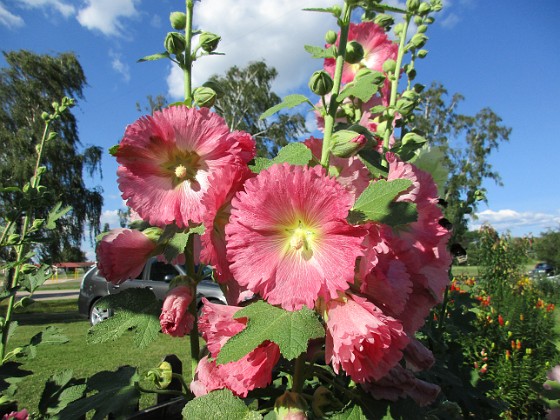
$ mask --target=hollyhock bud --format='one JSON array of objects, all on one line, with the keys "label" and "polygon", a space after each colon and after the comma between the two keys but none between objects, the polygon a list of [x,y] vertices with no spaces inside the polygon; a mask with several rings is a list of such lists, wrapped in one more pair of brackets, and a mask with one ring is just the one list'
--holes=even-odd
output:
[{"label": "hollyhock bud", "polygon": [[331,150],[333,155],[338,157],[347,158],[353,156],[366,145],[367,141],[366,137],[362,133],[350,139],[348,139],[342,136],[333,136],[333,145]]},{"label": "hollyhock bud", "polygon": [[151,369],[146,373],[146,378],[151,382],[159,389],[166,389],[170,384],[172,380],[172,368],[170,362],[162,362],[157,368]]},{"label": "hollyhock bud", "polygon": [[211,81],[204,82],[202,86],[210,88],[216,93],[216,98],[219,99],[223,97],[225,92],[223,88],[220,84],[215,81],[209,80]]},{"label": "hollyhock bud", "polygon": [[394,22],[394,18],[390,15],[382,13],[379,14],[374,17],[374,23],[386,29],[393,25],[395,21]]},{"label": "hollyhock bud", "polygon": [[199,41],[199,45],[205,52],[210,53],[216,50],[221,39],[221,37],[215,34],[208,32],[203,32],[200,36]]},{"label": "hollyhock bud", "polygon": [[364,50],[362,46],[359,42],[355,41],[350,41],[347,46],[346,49],[345,61],[350,64],[355,64],[360,62],[364,57]]},{"label": "hollyhock bud", "polygon": [[160,324],[163,332],[174,337],[181,337],[189,333],[193,327],[194,319],[193,315],[189,313],[188,309],[193,299],[193,290],[189,287],[182,285],[170,290],[165,298],[160,319]]},{"label": "hollyhock bud", "polygon": [[193,92],[193,96],[196,104],[200,107],[210,108],[214,105],[217,95],[213,89],[209,87],[197,87]]},{"label": "hollyhock bud", "polygon": [[170,21],[172,28],[177,30],[181,30],[185,29],[186,25],[186,17],[185,13],[179,12],[172,12],[170,15]]},{"label": "hollyhock bud", "polygon": [[431,8],[429,4],[425,2],[421,3],[418,9],[418,14],[421,16],[425,15],[431,11]]},{"label": "hollyhock bud", "polygon": [[314,72],[310,79],[308,86],[313,93],[323,96],[331,92],[334,84],[333,80],[327,72],[323,70],[318,71]]},{"label": "hollyhock bud", "polygon": [[144,233],[137,230],[119,228],[111,231],[102,238],[97,247],[97,257],[98,261],[97,265],[100,273],[110,282],[114,284],[119,284],[130,278],[136,278],[142,271],[145,263],[152,254],[157,245],[147,236]]},{"label": "hollyhock bud", "polygon": [[420,5],[420,0],[407,0],[406,5],[408,10],[410,11],[414,11],[418,9]]},{"label": "hollyhock bud", "polygon": [[274,407],[274,412],[276,415],[276,419],[281,420],[306,420],[307,418],[306,412],[307,408],[307,404],[304,398],[298,393],[288,391],[276,399]]},{"label": "hollyhock bud", "polygon": [[169,32],[166,37],[164,42],[164,46],[167,52],[171,54],[179,54],[184,52],[186,45],[185,39],[183,35],[177,32]]},{"label": "hollyhock bud", "polygon": [[394,73],[396,69],[396,64],[395,60],[389,59],[384,62],[382,68],[385,73]]},{"label": "hollyhock bud", "polygon": [[336,42],[337,38],[337,33],[334,31],[330,30],[326,33],[325,38],[325,40],[327,44],[333,44]]}]

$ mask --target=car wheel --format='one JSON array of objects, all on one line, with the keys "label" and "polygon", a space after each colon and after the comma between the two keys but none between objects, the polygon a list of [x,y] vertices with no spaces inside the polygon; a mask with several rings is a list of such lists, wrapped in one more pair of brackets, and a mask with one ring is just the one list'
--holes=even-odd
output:
[{"label": "car wheel", "polygon": [[104,309],[96,306],[95,302],[91,307],[89,317],[90,323],[93,327],[99,323],[108,318],[113,314],[111,309]]}]

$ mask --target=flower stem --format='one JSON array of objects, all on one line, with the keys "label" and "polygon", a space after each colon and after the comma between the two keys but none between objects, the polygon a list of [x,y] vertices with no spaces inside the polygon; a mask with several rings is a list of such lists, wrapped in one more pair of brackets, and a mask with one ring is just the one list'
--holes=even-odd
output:
[{"label": "flower stem", "polygon": [[191,53],[192,45],[192,27],[194,3],[193,0],[186,0],[186,15],[185,38],[184,67],[183,65],[184,81],[184,92],[185,102],[189,107],[192,103],[192,61],[193,61]]},{"label": "flower stem", "polygon": [[296,359],[292,384],[292,392],[300,393],[302,392],[305,379],[305,375],[306,359],[307,354],[304,352]]},{"label": "flower stem", "polygon": [[332,137],[335,119],[339,104],[338,97],[340,91],[346,51],[350,21],[351,11],[352,8],[345,2],[343,8],[341,22],[341,27],[339,39],[339,45],[337,53],[335,71],[333,81],[334,83],[331,92],[331,97],[327,113],[324,118],[324,135],[321,159],[321,165],[328,170]]},{"label": "flower stem", "polygon": [[[389,105],[389,109],[393,109],[396,103],[397,99],[399,79],[400,73],[405,52],[405,47],[408,29],[410,23],[411,15],[407,13],[405,16],[404,24],[400,38],[398,51],[395,69],[391,83],[391,91]],[[387,125],[383,141],[383,147],[384,151],[390,150],[389,149],[390,138],[393,130],[392,127],[392,118],[387,121]]]}]

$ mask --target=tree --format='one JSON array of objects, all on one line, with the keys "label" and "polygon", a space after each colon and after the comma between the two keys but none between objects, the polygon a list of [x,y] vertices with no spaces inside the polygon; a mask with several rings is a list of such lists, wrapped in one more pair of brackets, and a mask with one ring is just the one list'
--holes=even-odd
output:
[{"label": "tree", "polygon": [[300,114],[278,114],[276,121],[264,120],[259,120],[259,116],[269,108],[281,102],[281,98],[271,91],[271,84],[278,74],[275,69],[267,66],[264,61],[250,63],[247,67],[241,69],[236,66],[230,67],[224,76],[213,75],[208,81],[218,84],[224,96],[219,96],[214,106],[217,113],[225,119],[231,130],[243,130],[253,135],[257,142],[257,148],[259,156],[272,156],[282,147],[292,141],[297,139],[299,135],[306,133],[304,116]]},{"label": "tree", "polygon": [[449,169],[449,176],[444,189],[444,199],[446,203],[445,216],[453,225],[453,240],[460,243],[468,229],[467,215],[474,213],[480,200],[486,202],[485,192],[482,186],[484,180],[491,179],[501,186],[501,178],[489,162],[489,157],[492,151],[497,149],[502,142],[508,141],[511,129],[501,124],[502,119],[489,108],[484,108],[473,116],[460,114],[455,110],[464,97],[457,93],[449,98],[447,90],[440,84],[434,83],[421,94],[421,102],[415,114],[414,129],[419,130],[425,137],[430,145],[441,147],[444,154],[443,164]]},{"label": "tree", "polygon": [[[55,56],[35,54],[29,51],[3,52],[8,67],[0,69],[0,137],[3,146],[0,150],[0,187],[24,186],[33,173],[33,164],[35,156],[35,147],[42,135],[43,126],[42,113],[50,110],[52,101],[59,101],[65,96],[82,99],[86,79],[82,68],[74,53],[62,53]],[[91,176],[97,171],[101,174],[101,164],[102,148],[95,146],[88,147],[82,150],[78,135],[76,119],[71,112],[67,112],[51,126],[58,136],[46,144],[43,163],[47,170],[42,177],[42,184],[47,187],[48,194],[41,203],[36,205],[38,217],[44,217],[57,201],[72,207],[72,211],[59,220],[59,228],[50,232],[51,238],[38,252],[46,262],[60,261],[65,253],[79,247],[87,223],[91,233],[99,233],[99,221],[103,200],[100,187],[88,189],[83,182],[84,170]],[[18,196],[3,192],[0,196],[0,215],[19,207]]]},{"label": "tree", "polygon": [[535,244],[534,246],[538,259],[548,263],[554,266],[556,271],[560,270],[560,227],[555,230],[550,229],[540,235],[540,237],[535,240]]}]

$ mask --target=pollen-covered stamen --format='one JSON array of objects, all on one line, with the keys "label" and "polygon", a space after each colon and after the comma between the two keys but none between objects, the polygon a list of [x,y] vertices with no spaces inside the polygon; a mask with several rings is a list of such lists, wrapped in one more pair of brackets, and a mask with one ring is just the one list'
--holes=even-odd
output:
[{"label": "pollen-covered stamen", "polygon": [[288,235],[288,239],[287,250],[291,252],[296,252],[307,261],[313,256],[313,243],[315,235],[315,232],[311,229],[307,227],[300,221],[298,221],[298,227],[291,229],[287,229]]},{"label": "pollen-covered stamen", "polygon": [[179,179],[184,179],[187,175],[187,171],[186,167],[181,164],[179,164],[175,169],[175,176]]}]

